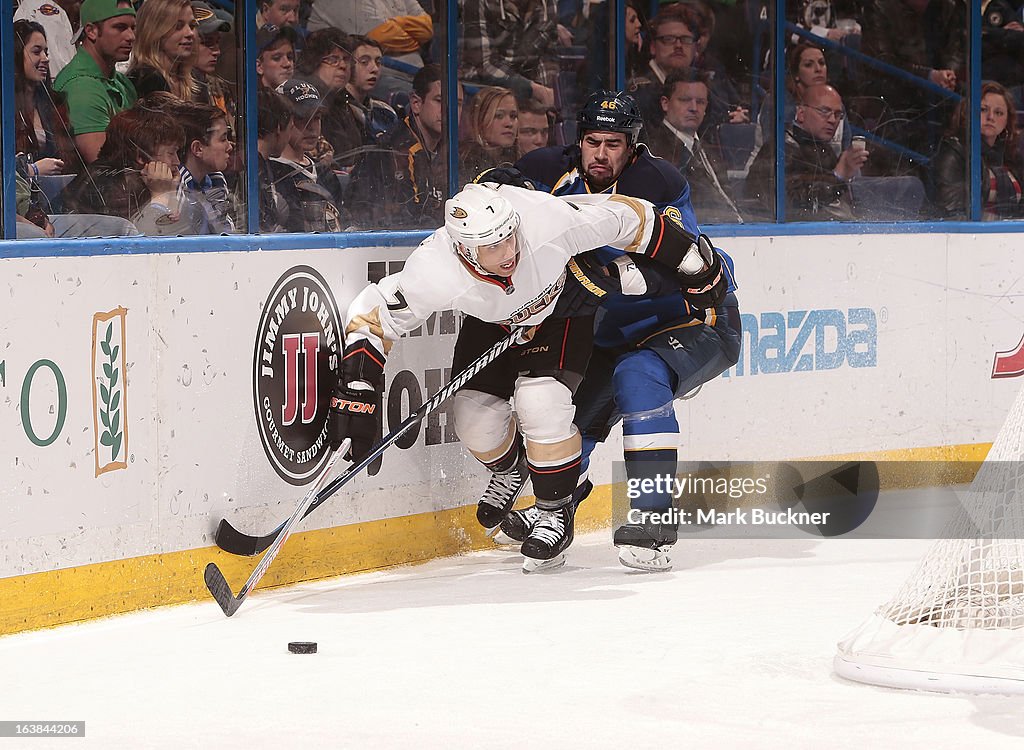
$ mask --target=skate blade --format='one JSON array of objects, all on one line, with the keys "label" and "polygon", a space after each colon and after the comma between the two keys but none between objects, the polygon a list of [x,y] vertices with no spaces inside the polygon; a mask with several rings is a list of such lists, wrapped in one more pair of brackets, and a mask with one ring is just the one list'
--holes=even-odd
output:
[{"label": "skate blade", "polygon": [[494,539],[500,531],[500,524],[493,527],[483,527],[486,537]]},{"label": "skate blade", "polygon": [[513,539],[502,531],[501,531],[499,526],[498,529],[492,536],[493,542],[498,545],[521,545],[523,541]]},{"label": "skate blade", "polygon": [[553,570],[562,567],[566,561],[566,557],[563,552],[558,555],[548,560],[542,560],[526,557],[523,558],[523,573],[528,574]]},{"label": "skate blade", "polygon": [[672,562],[666,551],[633,546],[620,546],[619,551],[619,560],[622,565],[629,568],[649,572],[664,572],[672,569]]}]

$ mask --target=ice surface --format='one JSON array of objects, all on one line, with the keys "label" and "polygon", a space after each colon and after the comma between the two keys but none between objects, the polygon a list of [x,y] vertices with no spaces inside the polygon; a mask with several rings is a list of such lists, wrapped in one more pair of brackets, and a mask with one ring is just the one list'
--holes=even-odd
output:
[{"label": "ice surface", "polygon": [[[0,639],[0,720],[86,720],[85,739],[0,740],[0,748],[369,748],[839,748],[850,747],[1004,748],[1024,746],[1024,699],[910,693],[847,683],[830,671],[836,642],[893,593],[931,543],[927,541],[805,539],[750,541],[680,539],[671,574],[629,572],[618,564],[608,530],[577,538],[564,569],[524,577],[515,548],[498,549],[411,567],[255,593],[230,620],[210,601]],[[296,640],[318,641],[317,655],[289,655],[286,643]]]}]

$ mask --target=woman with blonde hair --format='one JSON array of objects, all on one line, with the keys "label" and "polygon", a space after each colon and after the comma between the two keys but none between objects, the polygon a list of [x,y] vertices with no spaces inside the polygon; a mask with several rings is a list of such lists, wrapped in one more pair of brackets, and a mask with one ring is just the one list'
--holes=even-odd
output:
[{"label": "woman with blonde hair", "polygon": [[139,99],[155,91],[167,91],[183,101],[189,101],[194,98],[195,88],[191,72],[197,55],[197,23],[189,0],[147,0],[137,13],[136,38],[128,75],[135,87]]},{"label": "woman with blonde hair", "polygon": [[467,113],[467,138],[460,145],[460,181],[464,183],[470,182],[482,171],[505,163],[512,164],[517,160],[516,143],[518,132],[518,107],[513,93],[508,89],[500,87],[486,87],[479,90],[474,96]]}]

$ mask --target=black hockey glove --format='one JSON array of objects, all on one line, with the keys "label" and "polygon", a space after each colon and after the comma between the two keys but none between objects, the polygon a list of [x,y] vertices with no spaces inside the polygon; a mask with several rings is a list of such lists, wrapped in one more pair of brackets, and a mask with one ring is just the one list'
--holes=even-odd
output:
[{"label": "black hockey glove", "polygon": [[345,458],[354,462],[360,461],[369,454],[380,433],[381,394],[375,390],[360,390],[340,385],[332,394],[328,423],[328,436],[332,450],[338,450],[346,438],[351,439],[351,447]]},{"label": "black hockey glove", "polygon": [[709,239],[704,235],[693,235],[683,227],[677,211],[672,206],[663,213],[655,212],[655,222],[649,242],[639,253],[679,273],[684,272],[684,264],[688,258],[692,258],[692,251],[696,245],[698,252],[703,253],[707,250],[713,253],[713,248]]},{"label": "black hockey glove", "polygon": [[332,395],[328,423],[328,436],[332,450],[337,450],[346,438],[350,438],[352,442],[351,448],[345,458],[357,462],[369,454],[374,443],[381,434],[381,408],[383,385],[383,365],[385,358],[372,344],[365,340],[360,340],[346,347],[340,370],[339,382]]},{"label": "black hockey glove", "polygon": [[721,304],[727,292],[728,283],[721,258],[714,250],[710,240],[706,235],[701,234],[687,252],[679,266],[679,275],[683,296],[690,305],[703,309],[713,308]]},{"label": "black hockey glove", "polygon": [[573,257],[569,261],[566,268],[565,284],[556,302],[552,317],[581,317],[595,314],[596,310],[608,292],[619,291],[618,279],[610,275],[608,269],[601,265],[591,250]]},{"label": "black hockey glove", "polygon": [[472,182],[479,184],[484,183],[493,183],[499,185],[510,185],[530,190],[534,190],[535,186],[532,181],[527,178],[516,168],[509,166],[502,166],[488,169],[480,173]]}]

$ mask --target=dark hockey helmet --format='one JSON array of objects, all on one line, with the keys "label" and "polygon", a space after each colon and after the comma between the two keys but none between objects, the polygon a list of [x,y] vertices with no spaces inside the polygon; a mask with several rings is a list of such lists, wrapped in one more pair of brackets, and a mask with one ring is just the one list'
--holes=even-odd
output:
[{"label": "dark hockey helmet", "polygon": [[643,120],[639,109],[633,97],[626,93],[607,90],[594,92],[577,114],[577,133],[580,140],[586,131],[599,131],[620,132],[626,134],[630,146],[635,146],[639,139],[640,132],[643,126]]}]

